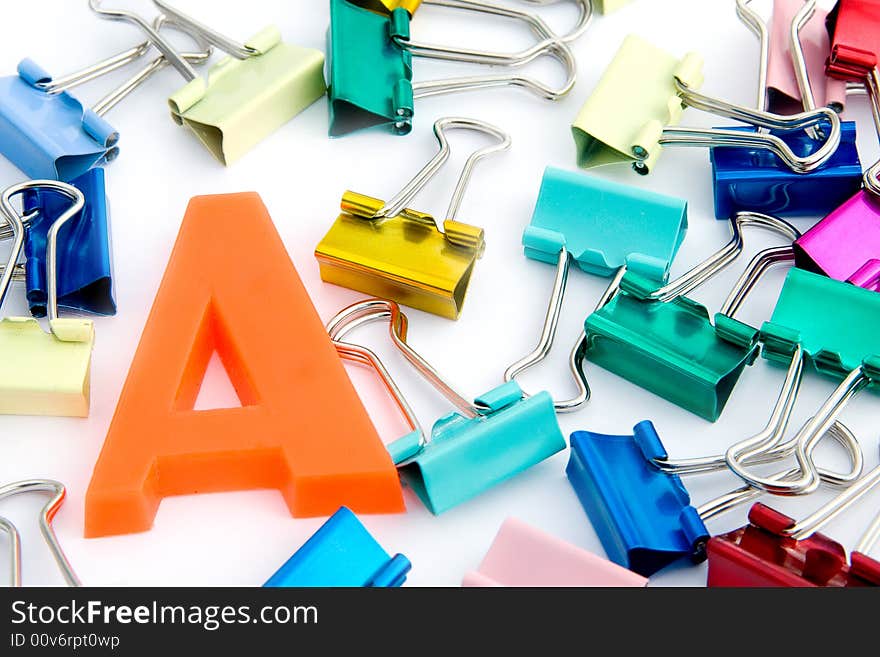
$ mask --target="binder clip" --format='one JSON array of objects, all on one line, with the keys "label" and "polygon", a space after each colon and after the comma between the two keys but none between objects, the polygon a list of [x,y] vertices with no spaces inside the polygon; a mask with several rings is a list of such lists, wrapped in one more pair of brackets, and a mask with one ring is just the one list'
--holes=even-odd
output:
[{"label": "binder clip", "polygon": [[[434,123],[434,133],[440,145],[439,153],[388,203],[349,190],[343,194],[340,214],[315,251],[323,281],[395,301],[402,304],[451,319],[458,319],[476,262],[482,255],[485,247],[483,229],[456,221],[460,205],[475,166],[485,156],[508,149],[512,143],[506,133],[488,123],[474,119],[447,117]],[[446,130],[465,129],[486,133],[499,142],[474,152],[467,160],[457,184],[445,219],[441,224],[429,214],[405,207],[433,177],[448,159],[450,151]]]},{"label": "binder clip", "polygon": [[[29,58],[19,63],[17,76],[0,78],[0,153],[31,178],[70,181],[78,178],[90,168],[108,163],[118,156],[119,133],[102,117],[165,65],[165,58],[158,58],[88,110],[69,92],[73,88],[135,61],[148,51],[151,44],[146,42],[76,73],[56,79]],[[208,56],[203,53],[186,53],[186,57],[193,61],[200,61]],[[158,31],[166,21],[162,16],[156,22],[154,31]]]},{"label": "binder clip", "polygon": [[282,43],[279,28],[269,26],[243,44],[237,43],[179,11],[163,0],[152,0],[179,28],[230,54],[210,69],[206,80],[199,76],[183,55],[179,53],[144,19],[130,12],[103,8],[103,0],[90,0],[90,7],[101,16],[113,20],[125,20],[139,26],[173,66],[182,74],[188,84],[169,98],[172,118],[178,124],[189,128],[218,161],[225,165],[231,164],[323,96],[326,89],[323,75],[324,57],[320,51]]},{"label": "binder clip", "polygon": [[[103,168],[94,168],[69,183],[83,193],[85,204],[81,212],[66,225],[60,237],[58,247],[58,269],[64,273],[58,280],[58,304],[60,308],[104,316],[115,315],[116,309],[113,286],[113,271],[110,244],[109,212],[105,187],[105,174]],[[33,317],[45,317],[47,300],[46,253],[48,235],[54,220],[69,207],[69,199],[48,188],[36,187],[25,192],[23,198],[24,217],[33,217],[26,222],[24,243],[27,298]]]},{"label": "binder clip", "polygon": [[[804,107],[812,94],[816,105],[828,107],[839,113],[844,111],[847,91],[845,82],[825,76],[825,64],[830,52],[830,39],[825,25],[828,12],[815,6],[815,0],[773,0],[771,21],[768,27],[750,7],[752,0],[737,0],[737,14],[760,39],[762,51],[761,79],[767,82],[759,85],[759,109],[766,101],[769,111],[781,114],[795,114],[813,107]],[[810,85],[807,97],[801,92],[805,82]]]},{"label": "binder clip", "polygon": [[[20,494],[36,492],[46,492],[53,495],[40,512],[39,524],[41,533],[62,575],[69,586],[78,588],[81,584],[62,548],[52,526],[52,521],[63,504],[66,494],[65,486],[58,481],[34,479],[21,481],[0,486],[0,500]],[[6,519],[0,516],[0,531],[8,534],[11,547],[10,560],[11,586],[22,587],[21,540],[17,527]]]},{"label": "binder clip", "polygon": [[[397,135],[407,135],[412,129],[415,101],[419,98],[462,91],[509,86],[524,88],[545,99],[555,101],[567,95],[576,81],[576,62],[564,39],[555,35],[541,18],[531,13],[497,5],[478,2],[421,2],[520,20],[527,23],[539,40],[533,47],[518,53],[506,54],[430,45],[412,40],[410,36],[410,15],[405,8],[398,7],[388,15],[380,14],[346,0],[330,0],[331,25],[328,33],[330,136],[339,137],[362,129],[384,126]],[[566,68],[567,80],[561,87],[553,88],[542,82],[514,73],[413,82],[413,56],[515,68],[545,56],[555,58]],[[572,34],[578,35],[586,26],[582,15],[582,26]]]},{"label": "binder clip", "polygon": [[[666,280],[672,262],[687,232],[687,205],[686,201],[587,175],[549,167],[545,171],[531,222],[522,235],[526,257],[557,266],[556,277],[540,340],[534,351],[509,367],[504,374],[505,381],[513,381],[520,374],[544,360],[552,347],[562,307],[569,269],[573,260],[584,272],[607,277],[628,269],[660,283]],[[570,370],[579,391],[578,397],[553,402],[558,413],[574,411],[588,401],[590,392],[586,376],[576,361],[582,341],[582,335],[569,358]],[[603,306],[609,298],[603,296],[598,305]]]},{"label": "binder clip", "polygon": [[642,587],[647,586],[647,579],[578,547],[537,529],[515,518],[508,518],[503,523],[488,552],[476,572],[471,572],[464,576],[462,587]]},{"label": "binder clip", "polygon": [[739,460],[742,451],[751,447],[751,441],[732,446],[725,456],[731,470],[750,485],[775,494],[794,495],[810,493],[819,485],[819,477],[811,456],[824,429],[834,421],[849,401],[862,390],[880,378],[880,339],[873,328],[880,319],[880,297],[874,292],[796,268],[789,271],[770,321],[764,323],[760,333],[763,343],[762,355],[767,360],[786,363],[800,350],[816,370],[842,381],[817,412],[799,431],[795,437],[799,475],[792,480],[780,484],[754,474]]},{"label": "binder clip", "polygon": [[412,16],[422,3],[422,0],[351,0],[353,4],[357,5],[374,12],[387,15],[391,15],[396,9],[401,8],[407,11],[408,15]]},{"label": "binder clip", "polygon": [[878,40],[880,32],[880,0],[839,0],[827,17],[826,24],[831,40],[831,53],[826,64],[826,74],[839,79],[860,81],[870,75],[880,62]]},{"label": "binder clip", "polygon": [[607,14],[617,10],[632,1],[630,0],[595,0],[597,10],[603,14]]},{"label": "binder clip", "polygon": [[87,417],[89,409],[90,365],[94,336],[94,324],[87,320],[58,318],[58,235],[64,225],[84,209],[83,193],[69,184],[47,180],[22,183],[6,189],[0,196],[0,210],[13,231],[13,245],[0,281],[0,306],[5,298],[24,240],[24,228],[21,217],[12,205],[12,198],[35,188],[51,189],[69,199],[68,208],[55,219],[47,235],[46,252],[47,308],[50,332],[46,334],[34,318],[5,318],[0,321],[0,378],[8,383],[0,398],[0,414],[69,416]]},{"label": "binder clip", "polygon": [[880,514],[876,517],[852,553],[848,564],[844,546],[818,531],[828,522],[836,517],[880,482],[880,467],[876,467],[856,483],[805,519],[799,522],[758,502],[750,509],[748,525],[732,532],[714,537],[708,542],[708,587],[880,587],[880,562],[867,555],[880,537]]},{"label": "binder clip", "polygon": [[[875,291],[880,291],[880,161],[864,172],[863,188],[807,231],[794,245],[797,265],[802,268]],[[880,74],[875,70],[868,79],[868,87],[877,126],[880,135]]]},{"label": "binder clip", "polygon": [[[577,151],[578,165],[583,168],[630,161],[636,173],[647,174],[653,169],[664,145],[718,148],[734,146],[768,150],[784,162],[785,166],[798,173],[807,173],[817,169],[832,157],[840,141],[840,119],[832,109],[822,108],[788,117],[747,108],[701,94],[696,91],[703,81],[702,59],[698,54],[690,53],[680,60],[636,35],[626,37],[617,53],[573,123],[572,129]],[[768,129],[788,132],[823,126],[827,133],[824,143],[808,155],[800,156],[778,135],[745,131],[670,127],[677,125],[685,107],[691,107]]]},{"label": "binder clip", "polygon": [[293,587],[400,587],[405,582],[407,573],[411,570],[411,563],[402,553],[391,557],[373,537],[352,511],[342,506],[321,527],[263,586],[272,588]]},{"label": "binder clip", "polygon": [[[839,145],[826,162],[808,173],[793,171],[767,149],[732,147],[710,149],[716,217],[724,220],[739,211],[753,211],[782,216],[824,215],[855,193],[861,185],[862,169],[856,144],[856,122],[841,122]],[[771,31],[774,39],[770,40],[767,27],[749,6],[750,0],[738,0],[737,12],[749,28],[756,32],[761,39],[762,61],[759,74],[758,110],[764,110],[768,100],[778,96],[770,85],[768,71],[779,77],[780,71],[794,71],[797,82],[798,97],[802,99],[802,111],[809,112],[816,110],[812,80],[826,80],[823,71],[811,79],[808,70],[806,56],[800,40],[800,28],[805,24],[825,32],[815,21],[806,22],[815,10],[815,0],[782,0],[775,3]],[[821,143],[821,131],[815,127],[810,130],[796,132],[788,131],[773,133],[799,155],[808,157]],[[787,65],[780,62],[783,56],[780,40],[791,44]],[[733,131],[754,133],[753,128],[729,128]],[[831,81],[842,87],[845,95],[845,85],[839,81]],[[824,55],[817,53],[823,61]]]},{"label": "binder clip", "polygon": [[[345,308],[327,324],[328,331],[341,357],[374,368],[413,430],[387,447],[402,477],[432,513],[439,514],[476,496],[561,451],[565,446],[550,396],[545,392],[526,398],[516,383],[507,383],[486,393],[471,403],[459,394],[417,353],[406,343],[408,321],[396,303],[378,299],[370,299]],[[392,342],[414,368],[458,409],[435,423],[430,437],[422,430],[412,410],[386,369],[373,352],[343,340],[348,332],[369,322],[388,319]]]},{"label": "binder clip", "polygon": [[733,237],[726,246],[676,280],[658,288],[656,283],[633,272],[628,272],[612,284],[605,296],[609,301],[587,317],[578,361],[584,358],[710,421],[717,421],[745,366],[753,363],[758,351],[758,330],[737,320],[733,316],[769,265],[794,259],[792,247],[771,248],[760,253],[750,264],[712,322],[708,311],[704,306],[684,296],[733,262],[743,250],[743,228],[753,226],[777,232],[792,241],[800,236],[799,231],[783,220],[758,213],[739,213],[730,221]]}]

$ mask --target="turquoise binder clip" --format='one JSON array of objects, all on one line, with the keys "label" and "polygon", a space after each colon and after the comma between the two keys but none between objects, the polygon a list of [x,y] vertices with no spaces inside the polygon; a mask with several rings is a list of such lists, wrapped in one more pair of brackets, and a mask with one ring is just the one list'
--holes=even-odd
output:
[{"label": "turquoise binder clip", "polygon": [[[472,404],[459,395],[433,368],[406,343],[407,319],[395,302],[371,299],[353,305],[343,310],[328,323],[328,331],[341,357],[374,368],[413,430],[409,434],[389,445],[388,449],[403,478],[433,514],[439,514],[472,498],[542,461],[565,448],[565,441],[558,424],[550,395],[545,392],[526,398],[516,383],[507,383],[481,396]],[[389,320],[392,342],[423,377],[459,409],[437,421],[429,437],[421,428],[411,408],[379,358],[368,349],[343,341],[344,336],[356,327],[376,320]]]},{"label": "turquoise binder clip", "polygon": [[[119,133],[102,117],[165,65],[165,60],[161,57],[88,109],[70,93],[71,89],[135,61],[151,49],[148,41],[78,72],[56,79],[29,58],[20,62],[17,76],[0,78],[0,153],[31,178],[70,181],[82,175],[90,168],[108,163],[118,156]],[[209,55],[205,53],[186,53],[188,61],[200,61]],[[161,16],[155,23],[157,31],[167,21]]]},{"label": "turquoise binder clip", "polygon": [[760,277],[772,264],[794,260],[794,253],[791,245],[764,250],[752,261],[713,321],[704,306],[684,296],[733,262],[743,250],[742,228],[755,226],[781,233],[792,242],[800,236],[798,230],[781,219],[755,213],[740,213],[731,221],[732,239],[725,247],[678,279],[659,288],[649,279],[629,272],[619,280],[619,292],[613,283],[604,296],[610,301],[586,318],[582,357],[710,421],[718,419],[742,372],[757,356],[759,330],[732,318]]},{"label": "turquoise binder clip", "polygon": [[405,582],[407,573],[411,570],[411,564],[407,558],[399,553],[392,558],[373,537],[351,510],[342,506],[263,586],[275,588],[300,587],[400,587]]},{"label": "turquoise binder clip", "polygon": [[[561,309],[569,270],[572,260],[584,271],[599,276],[621,276],[623,271],[632,271],[660,283],[666,280],[672,262],[687,232],[687,204],[684,200],[647,191],[585,174],[547,167],[531,222],[523,233],[525,256],[538,261],[557,265],[556,278],[539,344],[533,352],[509,367],[503,376],[508,382],[545,359],[552,346]],[[589,386],[582,368],[576,362],[583,347],[583,334],[570,355],[570,369],[579,391],[578,397],[553,403],[558,412],[573,412],[589,399]],[[608,299],[603,297],[598,305],[603,306]]]},{"label": "turquoise binder clip", "polygon": [[[372,11],[347,0],[330,0],[330,25],[328,41],[330,136],[341,136],[366,128],[385,126],[394,134],[403,135],[411,132],[415,100],[422,97],[493,87],[514,86],[527,89],[548,100],[556,100],[568,94],[575,84],[577,63],[565,42],[568,37],[557,37],[542,19],[530,13],[499,6],[479,3],[442,3],[443,6],[517,19],[527,23],[540,40],[536,45],[519,53],[505,54],[428,45],[414,41],[410,36],[410,12],[399,6],[388,14]],[[528,77],[514,74],[500,74],[413,83],[413,56],[497,66],[519,67],[546,55],[558,59],[566,69],[567,79],[561,87],[554,88]]]}]

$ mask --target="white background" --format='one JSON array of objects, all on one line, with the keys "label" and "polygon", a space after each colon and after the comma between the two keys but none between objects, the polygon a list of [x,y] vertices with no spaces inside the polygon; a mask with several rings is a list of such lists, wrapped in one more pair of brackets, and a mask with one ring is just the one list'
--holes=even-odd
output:
[{"label": "white background", "polygon": [[[679,55],[693,49],[705,56],[705,92],[743,104],[754,103],[758,55],[756,40],[736,18],[733,0],[638,0],[611,16],[596,16],[590,30],[574,47],[580,68],[577,86],[565,100],[553,104],[514,89],[424,99],[418,103],[414,131],[405,139],[377,131],[329,141],[326,102],[322,99],[228,170],[217,164],[197,140],[170,120],[164,99],[182,83],[173,70],[167,69],[107,117],[121,133],[121,157],[107,169],[112,203],[118,317],[98,320],[93,362],[91,415],[88,419],[0,418],[0,483],[33,477],[53,477],[67,484],[70,497],[54,522],[62,543],[85,585],[260,585],[321,525],[323,519],[292,519],[277,491],[257,491],[164,499],[151,532],[93,540],[83,540],[83,501],[88,482],[188,201],[193,195],[255,190],[261,194],[323,319],[362,295],[321,283],[312,250],[336,216],[342,191],[351,189],[388,199],[436,150],[431,123],[445,115],[471,116],[492,122],[511,133],[513,150],[480,163],[458,219],[486,228],[488,249],[476,269],[462,318],[456,323],[411,310],[410,343],[471,398],[499,384],[504,368],[535,346],[553,276],[553,267],[524,258],[520,244],[522,229],[528,224],[545,165],[576,167],[570,123],[625,35],[634,32]],[[407,514],[362,518],[387,550],[406,554],[414,564],[407,585],[459,585],[464,572],[477,566],[503,519],[513,515],[598,554],[603,551],[565,476],[567,450],[518,477],[436,518],[407,491]],[[580,429],[626,434],[637,421],[652,418],[673,458],[711,454],[763,427],[784,373],[760,360],[743,376],[719,422],[710,424],[588,363],[593,398],[585,410],[559,418],[565,434]],[[97,18],[84,0],[5,2],[0,68],[9,75],[25,55],[59,75],[121,50],[141,39],[134,27]],[[713,217],[709,155],[702,149],[667,149],[651,177],[638,177],[625,166],[602,169],[598,175],[688,199],[690,231],[672,272],[681,273],[728,240],[728,227]],[[323,49],[329,9],[326,0],[251,0],[247,2],[178,0],[180,8],[241,39],[274,22],[290,42]],[[418,13],[413,37],[511,50],[530,45],[529,32],[519,25],[426,6]],[[608,282],[573,270],[553,358],[523,383],[567,396],[571,391],[564,363],[579,326]],[[26,584],[54,584],[62,582],[37,532],[36,515],[44,499],[2,501],[0,512],[18,524],[23,533]],[[379,347],[427,426],[451,409],[386,348],[383,326],[356,336]],[[483,138],[458,131],[452,136],[452,160],[413,207],[442,215],[464,158]],[[868,468],[877,464],[876,396],[864,395],[845,413],[846,422],[862,438]],[[374,380],[363,370],[351,374],[383,434],[390,440],[403,428]],[[852,546],[878,506],[876,494],[827,528],[844,545]],[[766,278],[740,317],[756,325],[769,316],[784,275],[780,269]],[[864,97],[852,97],[846,115],[859,121],[862,162],[873,162],[879,156]],[[696,505],[738,485],[732,474],[720,473],[686,480]],[[793,425],[804,420],[835,385],[811,372],[806,378]],[[680,565],[653,577],[652,584],[704,586],[705,566]],[[231,391],[213,363],[199,407],[229,405]],[[693,296],[716,309],[740,270],[735,266]],[[822,491],[808,498],[771,501],[779,510],[801,516],[829,497]],[[474,68],[416,60],[416,79],[460,74]],[[273,330],[272,306],[286,301],[266,290],[266,334],[281,350],[298,348]],[[131,73],[127,70],[76,91],[89,104]],[[570,26],[575,12],[565,2],[541,11],[559,32]],[[744,508],[711,521],[715,533],[743,525]],[[726,121],[688,109],[682,124],[711,127]],[[148,0],[105,0],[108,6],[124,5],[153,16]],[[26,313],[22,292],[15,291],[3,311],[6,315]],[[21,181],[21,173],[0,160],[0,184]],[[529,69],[559,81],[561,73],[550,63]],[[748,235],[748,257],[772,239]],[[844,464],[833,447],[819,454],[837,467]]]}]

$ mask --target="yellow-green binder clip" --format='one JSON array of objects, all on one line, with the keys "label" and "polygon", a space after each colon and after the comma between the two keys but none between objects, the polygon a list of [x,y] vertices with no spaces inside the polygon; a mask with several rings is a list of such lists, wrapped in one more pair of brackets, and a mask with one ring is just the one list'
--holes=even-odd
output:
[{"label": "yellow-green binder clip", "polygon": [[[703,81],[702,56],[691,52],[680,59],[635,35],[628,35],[573,123],[572,129],[577,151],[578,166],[585,168],[629,161],[637,173],[646,174],[652,170],[664,145],[711,147],[742,146],[769,150],[779,157],[789,168],[798,173],[807,173],[816,169],[832,157],[840,141],[840,119],[832,109],[821,108],[788,117],[748,108],[697,93]],[[687,106],[760,127],[778,131],[804,130],[821,124],[827,137],[822,146],[808,156],[800,157],[776,134],[713,129],[675,128]]]},{"label": "yellow-green binder clip", "polygon": [[318,50],[282,43],[280,31],[275,27],[266,28],[243,44],[236,42],[180,12],[163,0],[153,0],[171,22],[196,38],[201,39],[231,55],[212,66],[206,79],[201,78],[184,58],[142,18],[130,12],[101,8],[101,0],[89,0],[93,9],[106,18],[131,22],[139,26],[168,60],[187,80],[187,84],[169,98],[172,117],[178,124],[189,128],[209,151],[225,166],[232,163],[323,96],[326,90],[323,72],[324,54]]},{"label": "yellow-green binder clip", "polygon": [[39,188],[56,191],[71,199],[71,205],[52,225],[47,236],[47,280],[49,333],[44,332],[35,319],[13,317],[0,320],[0,380],[5,382],[0,393],[0,414],[86,417],[89,411],[90,365],[94,339],[94,326],[92,321],[58,317],[57,293],[57,250],[58,234],[65,223],[77,215],[84,206],[84,195],[72,185],[55,181],[39,180],[16,185],[5,190],[0,197],[0,212],[13,231],[12,248],[0,281],[0,307],[5,298],[24,241],[24,222],[12,204],[12,198],[30,189]]},{"label": "yellow-green binder clip", "polygon": [[598,12],[602,14],[607,14],[617,10],[632,1],[630,0],[594,0]]}]

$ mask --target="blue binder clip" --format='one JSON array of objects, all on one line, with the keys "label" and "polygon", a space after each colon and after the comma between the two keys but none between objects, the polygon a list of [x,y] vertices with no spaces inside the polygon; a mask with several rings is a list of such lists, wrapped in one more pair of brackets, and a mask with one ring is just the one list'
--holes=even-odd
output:
[{"label": "blue binder clip", "polygon": [[411,570],[411,562],[401,554],[391,557],[373,537],[351,510],[342,506],[264,585],[264,587],[282,588],[291,587],[399,587],[405,582],[407,573]]},{"label": "blue binder clip", "polygon": [[[834,154],[819,167],[807,173],[793,171],[769,151],[746,147],[712,148],[709,153],[712,165],[716,219],[725,220],[739,211],[753,211],[782,216],[824,216],[858,191],[861,185],[862,169],[856,145],[856,122],[849,121],[840,123],[840,141]],[[769,32],[759,17],[745,2],[739,1],[737,8],[738,16],[761,38],[763,59],[759,73],[758,110],[764,110],[769,95],[767,88],[769,53]],[[771,131],[799,157],[811,156],[824,144],[819,131],[812,129],[805,131]],[[799,39],[793,39],[791,53],[793,66],[801,93],[804,111],[814,111],[816,106],[803,50]],[[808,3],[792,19],[792,36],[796,35],[815,10],[815,3]],[[725,130],[755,134],[753,127],[734,127]]]},{"label": "blue binder clip", "polygon": [[[415,100],[423,97],[486,88],[509,86],[524,88],[545,99],[557,100],[570,92],[576,80],[576,61],[566,43],[582,33],[589,19],[589,3],[580,0],[581,17],[576,30],[564,37],[557,36],[541,18],[525,11],[479,3],[460,3],[448,6],[458,9],[512,18],[526,22],[539,40],[533,47],[518,53],[505,54],[430,45],[412,40],[410,36],[410,14],[405,7],[396,7],[390,14],[369,10],[349,0],[330,0],[330,26],[327,36],[329,79],[330,136],[341,136],[363,129],[381,126],[389,127],[394,134],[403,135],[411,132]],[[541,82],[519,74],[492,75],[413,82],[413,56],[497,66],[518,67],[545,56],[556,58],[565,68],[567,77],[563,86],[553,88]]]},{"label": "blue binder clip", "polygon": [[[76,73],[56,79],[32,60],[26,58],[18,65],[18,75],[0,78],[0,153],[31,178],[72,181],[93,167],[108,163],[118,156],[119,133],[102,117],[167,63],[162,56],[99,101],[93,108],[88,109],[69,92],[73,88],[136,61],[151,48],[150,42],[146,41],[139,45]],[[186,53],[189,61],[204,61],[211,53],[207,51],[202,53]],[[159,30],[166,21],[162,16],[155,23]]]},{"label": "blue binder clip", "polygon": [[[116,305],[113,288],[108,206],[105,188],[105,171],[95,167],[70,183],[84,194],[86,203],[82,211],[63,228],[59,238],[58,264],[60,275],[58,281],[58,303],[60,307],[102,316],[116,315]],[[26,193],[23,201],[25,213],[34,217],[27,223],[25,240],[27,297],[32,315],[39,318],[46,315],[47,290],[46,283],[46,247],[48,233],[55,217],[59,216],[69,204],[68,199],[49,189],[37,188]]]},{"label": "blue binder clip", "polygon": [[[540,341],[533,352],[509,367],[504,374],[505,381],[511,381],[546,358],[552,346],[564,296],[569,269],[573,260],[582,271],[605,277],[616,275],[615,282],[628,270],[660,283],[666,280],[673,260],[687,232],[687,201],[659,194],[585,174],[547,167],[531,222],[523,233],[525,256],[538,261],[557,265],[556,277]],[[553,403],[558,412],[573,412],[589,399],[589,386],[578,356],[583,349],[585,336],[582,334],[570,356],[570,369],[579,391],[578,396]],[[608,301],[607,295],[600,300],[599,308]]]},{"label": "blue binder clip", "polygon": [[[610,560],[646,577],[685,557],[698,564],[706,559],[706,545],[710,536],[705,521],[757,498],[764,492],[748,485],[696,507],[692,506],[690,496],[679,475],[712,472],[728,468],[724,455],[679,461],[671,461],[652,421],[642,421],[634,427],[633,435],[608,435],[584,431],[571,434],[571,454],[566,473]],[[771,462],[785,457],[796,449],[796,441],[780,442],[791,415],[791,405],[783,393],[763,435],[772,437],[759,449],[751,452],[744,457],[750,464]],[[840,423],[834,423],[825,435],[834,438],[847,449],[851,465],[850,472],[840,474],[817,468],[822,481],[844,488],[860,477],[863,462],[860,446],[852,432]],[[771,481],[783,481],[797,473],[793,470],[775,474]]]},{"label": "blue binder clip", "polygon": [[[388,445],[388,449],[403,478],[432,513],[439,514],[472,498],[559,452],[565,448],[565,440],[559,428],[551,397],[545,392],[527,398],[515,382],[507,383],[481,396],[472,404],[459,395],[429,364],[406,343],[407,319],[395,302],[373,299],[350,306],[339,313],[328,325],[328,331],[341,357],[373,367],[403,413],[413,431]],[[421,428],[415,415],[386,369],[374,353],[360,346],[342,341],[349,331],[368,322],[385,319],[389,321],[392,341],[419,373],[459,409],[437,421],[429,438]]]}]

